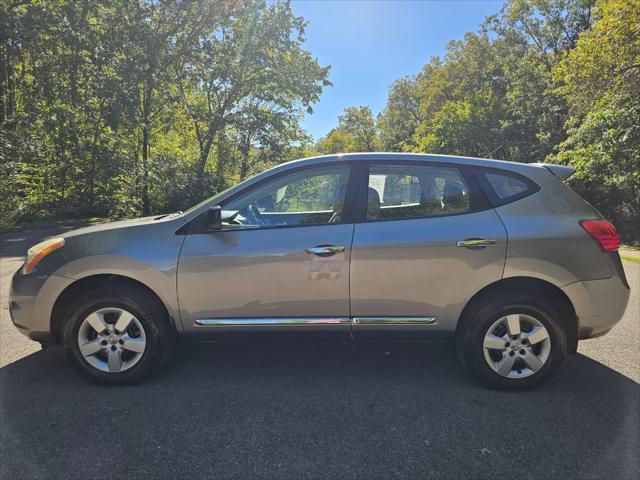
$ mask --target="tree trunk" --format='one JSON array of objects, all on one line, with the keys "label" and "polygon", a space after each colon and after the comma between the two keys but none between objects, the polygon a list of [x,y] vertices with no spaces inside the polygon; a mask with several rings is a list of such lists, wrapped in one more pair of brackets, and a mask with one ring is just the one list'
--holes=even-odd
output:
[{"label": "tree trunk", "polygon": [[149,183],[148,179],[149,173],[149,161],[150,139],[150,127],[149,122],[152,91],[149,85],[145,89],[143,101],[142,146],[142,165],[143,173],[141,198],[142,200],[142,209],[143,215],[147,215],[150,213],[149,190]]},{"label": "tree trunk", "polygon": [[196,174],[197,177],[195,185],[195,193],[197,197],[201,199],[204,195],[204,186],[205,184],[204,179],[206,166],[210,151],[213,141],[213,137],[208,137],[203,144],[202,149],[201,147],[197,165]]},{"label": "tree trunk", "polygon": [[[78,73],[80,65],[80,43],[77,37],[74,36],[73,41],[73,51],[70,72],[70,97],[71,105],[75,108],[78,104]],[[85,0],[82,5],[82,9],[78,23],[73,26],[76,32],[82,32],[86,28],[85,24],[88,11],[88,1]]]},{"label": "tree trunk", "polygon": [[147,45],[146,49],[149,60],[149,64],[145,72],[143,92],[142,125],[142,164],[143,172],[142,191],[141,195],[143,216],[150,214],[149,183],[149,167],[150,147],[151,125],[151,118],[153,103],[153,92],[155,87],[156,79],[157,61],[158,51],[155,44],[152,39],[147,39],[152,43]]},{"label": "tree trunk", "polygon": [[0,48],[2,63],[2,71],[0,77],[0,87],[1,91],[0,98],[0,108],[2,111],[2,116],[0,119],[6,128],[11,128],[14,114],[14,106],[15,90],[13,64],[12,51],[12,44],[8,39]]},{"label": "tree trunk", "polygon": [[207,130],[206,137],[203,142],[199,142],[200,149],[199,158],[196,167],[196,175],[197,177],[195,185],[195,196],[200,199],[204,197],[205,173],[206,166],[210,152],[214,139],[218,132],[218,125],[215,123],[210,125]]},{"label": "tree trunk", "polygon": [[149,198],[148,175],[149,168],[148,167],[149,138],[149,129],[146,123],[143,127],[143,134],[142,157],[143,178],[142,185],[142,211],[143,215],[148,215],[150,212]]},{"label": "tree trunk", "polygon": [[241,161],[240,176],[240,181],[243,181],[247,177],[249,169],[249,160],[250,146],[243,145],[241,149],[242,157]]},{"label": "tree trunk", "polygon": [[248,155],[243,154],[240,173],[240,181],[242,181],[246,179],[248,172],[249,167],[248,160]]}]

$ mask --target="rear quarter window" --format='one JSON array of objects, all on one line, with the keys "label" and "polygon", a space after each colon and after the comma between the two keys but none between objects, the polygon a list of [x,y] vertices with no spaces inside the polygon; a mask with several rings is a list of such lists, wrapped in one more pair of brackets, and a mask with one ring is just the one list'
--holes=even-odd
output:
[{"label": "rear quarter window", "polygon": [[528,196],[540,190],[540,188],[536,183],[524,176],[513,172],[496,169],[473,168],[474,173],[485,194],[490,202],[494,207],[513,202]]}]

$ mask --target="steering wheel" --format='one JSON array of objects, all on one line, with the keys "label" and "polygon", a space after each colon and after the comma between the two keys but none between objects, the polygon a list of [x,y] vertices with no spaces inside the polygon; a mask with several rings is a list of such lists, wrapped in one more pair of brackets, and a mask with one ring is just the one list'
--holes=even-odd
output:
[{"label": "steering wheel", "polygon": [[254,224],[260,226],[266,226],[269,224],[259,210],[255,203],[251,203],[245,208],[244,216]]}]

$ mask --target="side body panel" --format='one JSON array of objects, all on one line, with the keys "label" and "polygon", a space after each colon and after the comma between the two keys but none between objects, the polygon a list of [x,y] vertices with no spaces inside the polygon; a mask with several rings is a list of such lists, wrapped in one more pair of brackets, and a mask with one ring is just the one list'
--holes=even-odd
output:
[{"label": "side body panel", "polygon": [[[408,337],[415,338],[419,333],[448,336],[454,333],[461,312],[469,298],[483,287],[500,279],[503,272],[507,242],[506,232],[494,210],[490,209],[478,212],[453,216],[360,223],[355,225],[351,270],[351,308],[353,317],[408,317],[435,318],[435,322],[428,322],[423,326],[397,326],[396,331],[406,331]],[[497,241],[494,245],[473,249],[456,246],[456,242],[471,238],[483,238]],[[354,336],[375,332],[376,327],[354,325]],[[390,327],[381,325],[381,332],[388,331]]]},{"label": "side body panel", "polygon": [[93,275],[120,275],[140,282],[152,290],[163,302],[178,329],[180,329],[179,312],[176,291],[176,275],[177,261],[184,238],[174,233],[184,223],[178,219],[174,221],[137,223],[133,221],[122,222],[127,227],[115,229],[113,225],[91,227],[64,235],[65,243],[64,247],[43,259],[37,266],[33,273],[28,275],[16,274],[12,283],[12,316],[17,323],[21,324],[23,333],[38,332],[49,332],[53,307],[60,294],[74,282]]},{"label": "side body panel", "polygon": [[[211,234],[187,234],[180,258],[178,274],[178,290],[184,330],[191,333],[222,332],[229,329],[219,323],[213,327],[201,326],[203,320],[220,319],[297,318],[349,318],[349,264],[354,224],[325,225],[255,230],[223,231]],[[326,257],[305,253],[305,248],[328,244],[345,247],[345,252]],[[341,330],[348,337],[350,325],[341,323]]]},{"label": "side body panel", "polygon": [[583,219],[599,219],[603,216],[565,185],[554,175],[543,170],[530,172],[529,176],[542,187],[540,192],[513,203],[495,209],[509,232],[507,259],[505,267],[505,277],[533,277],[547,281],[561,288],[573,305],[577,316],[579,337],[587,338],[604,334],[614,326],[623,316],[630,294],[618,252],[603,253],[596,243],[578,223]]},{"label": "side body panel", "polygon": [[522,276],[539,278],[561,287],[577,281],[602,279],[611,277],[612,272],[600,248],[580,225],[578,220],[600,218],[600,214],[546,169],[531,172],[528,176],[542,187],[540,191],[523,199],[507,204],[496,209],[508,232],[509,240],[506,265],[504,274],[505,278]]}]

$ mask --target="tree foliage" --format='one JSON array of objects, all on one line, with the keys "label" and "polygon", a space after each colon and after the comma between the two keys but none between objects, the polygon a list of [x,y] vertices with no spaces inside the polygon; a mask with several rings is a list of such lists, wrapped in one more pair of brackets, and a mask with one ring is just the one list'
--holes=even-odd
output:
[{"label": "tree foliage", "polygon": [[390,86],[386,106],[376,117],[369,106],[347,106],[334,129],[314,144],[299,125],[329,84],[328,71],[305,48],[305,20],[295,16],[286,0],[105,0],[0,0],[0,226],[55,216],[126,216],[180,210],[235,182],[283,161],[315,154],[378,150],[459,154],[523,162],[561,162],[578,168],[572,185],[616,224],[629,241],[640,238],[640,0],[506,0],[498,12],[486,18],[476,31],[448,44],[444,56],[431,58],[417,74],[399,79]]},{"label": "tree foliage", "polygon": [[338,117],[339,123],[338,127],[331,130],[328,135],[318,142],[317,148],[321,153],[326,154],[344,152],[370,152],[378,149],[378,134],[372,112],[371,108],[367,106],[353,106],[345,108],[343,114]]},{"label": "tree foliage", "polygon": [[[578,170],[572,185],[615,223],[628,241],[638,241],[640,233],[640,0],[514,0],[508,0],[498,13],[485,19],[477,32],[467,33],[463,40],[450,42],[443,57],[433,57],[416,76],[399,79],[390,87],[387,104],[376,120],[377,144],[384,150],[466,155],[522,162],[558,162],[573,165]],[[340,116],[340,125],[317,143],[320,151],[350,151],[355,148],[352,136],[343,128]]]},{"label": "tree foliage", "polygon": [[41,1],[0,0],[0,28],[0,156],[2,160],[0,175],[0,226],[50,216],[125,216],[181,209],[264,166],[286,159],[308,139],[298,124],[303,113],[309,111],[328,82],[328,72],[304,48],[305,21],[292,13],[289,2],[193,0],[179,2],[150,0],[57,0]]},{"label": "tree foliage", "polygon": [[595,12],[597,20],[591,29],[580,36],[576,46],[554,69],[554,76],[557,83],[557,92],[566,99],[570,113],[567,120],[568,138],[559,145],[558,151],[550,160],[572,165],[578,169],[573,185],[608,216],[617,220],[623,234],[628,238],[640,239],[640,0],[611,0],[599,4]]}]

